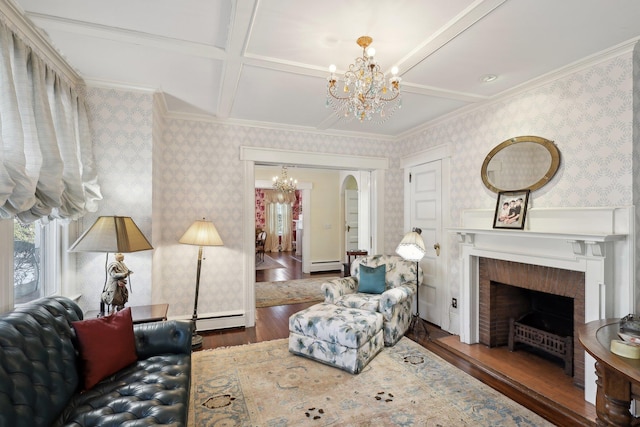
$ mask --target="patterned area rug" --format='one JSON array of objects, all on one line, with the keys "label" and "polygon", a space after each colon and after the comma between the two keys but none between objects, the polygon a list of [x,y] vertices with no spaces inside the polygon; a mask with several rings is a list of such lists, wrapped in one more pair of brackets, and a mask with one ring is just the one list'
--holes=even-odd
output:
[{"label": "patterned area rug", "polygon": [[212,426],[489,426],[553,426],[539,416],[461,371],[407,338],[403,338],[392,348],[387,347],[358,375],[352,375],[338,369],[289,353],[287,339],[194,353],[189,423],[189,427]]},{"label": "patterned area rug", "polygon": [[255,282],[255,289],[256,307],[265,307],[319,301],[324,301],[324,296],[321,290],[321,286],[325,281],[333,279],[335,277],[324,277],[320,278],[301,279],[288,281],[264,282]]},{"label": "patterned area rug", "polygon": [[285,266],[268,255],[264,253],[264,260],[263,260],[259,262],[256,260],[256,264],[255,266],[256,270],[276,269],[279,268],[286,268]]}]

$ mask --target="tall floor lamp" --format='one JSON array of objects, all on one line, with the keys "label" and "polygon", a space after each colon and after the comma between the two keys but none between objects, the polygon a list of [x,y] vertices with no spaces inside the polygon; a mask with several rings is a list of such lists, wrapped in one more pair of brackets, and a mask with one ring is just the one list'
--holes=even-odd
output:
[{"label": "tall floor lamp", "polygon": [[396,249],[396,253],[406,260],[416,262],[416,282],[417,286],[416,291],[416,312],[412,317],[409,329],[416,338],[418,335],[418,329],[422,329],[427,338],[429,337],[428,331],[419,315],[419,289],[420,285],[419,280],[419,261],[425,256],[426,252],[425,244],[421,235],[422,230],[416,227],[410,232],[406,233]]},{"label": "tall floor lamp", "polygon": [[214,225],[211,221],[207,221],[203,218],[202,220],[198,220],[193,223],[179,240],[179,243],[199,246],[196,277],[196,285],[194,307],[192,318],[192,349],[201,348],[203,339],[197,332],[197,310],[199,291],[203,246],[222,246],[223,243]]},{"label": "tall floor lamp", "polygon": [[[78,238],[71,246],[68,251],[71,252],[102,252],[106,253],[105,264],[105,285],[107,280],[107,270],[109,253],[128,253],[153,249],[153,248],[131,217],[113,216],[100,216],[91,227]],[[101,298],[99,317],[105,314],[104,307],[104,303]]]}]

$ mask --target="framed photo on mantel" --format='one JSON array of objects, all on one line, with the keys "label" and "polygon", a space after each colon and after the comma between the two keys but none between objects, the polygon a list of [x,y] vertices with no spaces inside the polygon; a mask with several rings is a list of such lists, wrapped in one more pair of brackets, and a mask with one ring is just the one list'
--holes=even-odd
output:
[{"label": "framed photo on mantel", "polygon": [[493,228],[519,229],[523,229],[524,227],[530,190],[519,190],[515,191],[507,191],[498,193],[496,208],[494,217]]}]

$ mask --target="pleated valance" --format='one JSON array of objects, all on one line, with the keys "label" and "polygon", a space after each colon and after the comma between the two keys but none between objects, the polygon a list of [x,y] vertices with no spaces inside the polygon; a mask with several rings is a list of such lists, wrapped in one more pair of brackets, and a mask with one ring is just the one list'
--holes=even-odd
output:
[{"label": "pleated valance", "polygon": [[50,67],[15,33],[0,19],[0,218],[17,218],[26,223],[41,219],[75,219],[97,210],[97,201],[103,199],[98,182],[85,103],[72,86],[63,79]]},{"label": "pleated valance", "polygon": [[296,201],[296,197],[295,192],[289,193],[284,193],[274,190],[270,190],[264,189],[264,200],[266,204],[274,203],[287,204],[292,204]]}]

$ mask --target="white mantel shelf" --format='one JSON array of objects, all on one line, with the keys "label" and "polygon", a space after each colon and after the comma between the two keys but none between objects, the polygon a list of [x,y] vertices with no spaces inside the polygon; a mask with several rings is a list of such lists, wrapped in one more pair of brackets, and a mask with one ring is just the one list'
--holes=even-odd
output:
[{"label": "white mantel shelf", "polygon": [[[460,226],[447,228],[451,236],[457,236],[460,266],[459,321],[461,342],[470,344],[479,343],[479,258],[488,258],[581,272],[585,274],[585,322],[606,318],[621,317],[631,312],[638,312],[640,292],[635,288],[635,272],[633,260],[635,251],[634,226],[635,211],[633,206],[623,207],[576,208],[540,208],[527,210],[525,229],[492,228],[495,211],[487,209],[466,210],[461,212]],[[585,400],[595,404],[595,372],[590,369],[585,371]],[[587,354],[585,358],[585,367],[594,367],[594,360]]]},{"label": "white mantel shelf", "polygon": [[616,234],[580,232],[561,233],[559,232],[542,232],[525,230],[511,229],[491,229],[469,228],[448,228],[447,231],[463,236],[479,234],[497,236],[511,236],[535,238],[554,239],[572,241],[603,242],[607,242],[623,240],[627,238],[628,234]]},{"label": "white mantel shelf", "polygon": [[481,235],[496,238],[527,238],[562,241],[570,244],[575,255],[584,255],[586,252],[586,247],[592,247],[591,251],[593,255],[600,256],[604,255],[604,247],[605,243],[627,240],[628,234],[587,233],[570,232],[572,233],[544,232],[523,230],[503,229],[456,228],[448,228],[447,231],[458,234],[458,243],[474,244],[476,235]]}]

